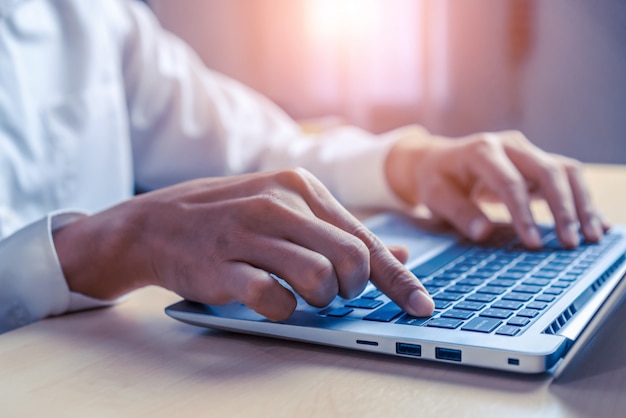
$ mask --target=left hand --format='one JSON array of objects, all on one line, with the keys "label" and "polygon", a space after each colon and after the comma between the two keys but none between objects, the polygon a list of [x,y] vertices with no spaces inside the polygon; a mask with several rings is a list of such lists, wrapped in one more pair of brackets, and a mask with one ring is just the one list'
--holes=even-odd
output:
[{"label": "left hand", "polygon": [[493,225],[477,204],[481,200],[496,200],[504,203],[510,213],[513,226],[525,246],[536,249],[541,247],[541,239],[530,208],[531,198],[545,199],[553,215],[557,234],[562,245],[567,248],[575,248],[579,243],[578,230],[591,242],[599,241],[609,226],[592,204],[589,192],[584,181],[580,162],[560,155],[547,153],[534,145],[519,131],[506,131],[494,133],[481,133],[454,140],[430,135],[422,129],[408,129],[394,145],[387,159],[386,172],[389,184],[399,197],[410,204],[425,204],[435,216],[442,218],[454,226],[467,237],[475,241],[485,240],[492,231]]}]

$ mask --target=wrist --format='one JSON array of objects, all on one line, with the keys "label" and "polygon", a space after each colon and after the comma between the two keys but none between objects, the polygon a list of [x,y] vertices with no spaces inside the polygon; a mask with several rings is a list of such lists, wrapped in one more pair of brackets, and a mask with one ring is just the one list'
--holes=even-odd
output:
[{"label": "wrist", "polygon": [[138,288],[149,284],[148,275],[142,272],[139,266],[143,264],[139,262],[133,263],[134,256],[132,232],[133,228],[132,216],[124,212],[123,204],[98,214],[88,216],[54,230],[52,234],[55,247],[62,270],[70,290],[96,299],[111,300]]},{"label": "wrist", "polygon": [[413,206],[419,204],[418,176],[417,172],[429,149],[432,149],[434,138],[424,129],[420,127],[407,127],[397,131],[397,139],[394,145],[392,146],[385,162],[385,174],[389,185],[393,192],[403,201]]}]

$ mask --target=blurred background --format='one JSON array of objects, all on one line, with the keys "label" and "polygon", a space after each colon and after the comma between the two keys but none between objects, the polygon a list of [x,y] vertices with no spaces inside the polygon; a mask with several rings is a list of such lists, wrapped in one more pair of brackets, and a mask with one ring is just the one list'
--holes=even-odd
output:
[{"label": "blurred background", "polygon": [[276,102],[295,119],[306,119],[334,115],[349,123],[377,132],[416,122],[437,134],[460,136],[479,131],[518,129],[543,148],[572,156],[586,162],[626,163],[626,0],[463,0],[148,0],[150,5],[164,25],[184,39],[194,48],[209,67],[229,75],[258,90]]}]

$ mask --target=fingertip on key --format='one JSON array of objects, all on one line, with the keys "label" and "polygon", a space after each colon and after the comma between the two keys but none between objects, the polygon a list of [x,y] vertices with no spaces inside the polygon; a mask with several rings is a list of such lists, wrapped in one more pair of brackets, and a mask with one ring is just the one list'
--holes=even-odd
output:
[{"label": "fingertip on key", "polygon": [[409,299],[409,305],[412,311],[410,314],[420,317],[426,317],[432,315],[434,308],[434,302],[432,298],[424,291],[417,289],[411,295]]}]

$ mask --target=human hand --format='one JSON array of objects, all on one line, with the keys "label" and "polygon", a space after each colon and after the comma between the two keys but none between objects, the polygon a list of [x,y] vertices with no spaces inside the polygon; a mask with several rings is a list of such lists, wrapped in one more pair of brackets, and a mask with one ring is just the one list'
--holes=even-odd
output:
[{"label": "human hand", "polygon": [[541,247],[541,239],[530,208],[531,198],[545,198],[553,216],[558,237],[564,247],[573,248],[579,244],[578,232],[580,228],[587,241],[598,242],[609,227],[593,206],[582,175],[581,164],[575,160],[543,151],[528,141],[524,135],[516,131],[477,134],[454,140],[447,138],[431,136],[423,130],[409,128],[396,143],[388,157],[386,167],[387,178],[392,189],[406,202],[414,205],[420,203],[426,205],[436,217],[441,218],[454,226],[467,237],[475,241],[485,240],[492,231],[493,225],[481,210],[478,204],[481,200],[495,200],[504,203],[510,213],[513,226],[523,243],[529,248],[536,249]]},{"label": "human hand", "polygon": [[280,320],[289,316],[297,306],[294,295],[270,276],[269,271],[282,278],[312,306],[324,307],[337,295],[351,299],[361,292],[369,279],[407,312],[416,316],[427,316],[433,312],[433,303],[424,287],[401,263],[406,260],[406,251],[395,248],[392,252],[333,198],[329,191],[309,173],[301,168],[276,172],[221,178],[200,179],[139,196],[101,213],[81,220],[55,232],[54,240],[70,289],[93,297],[109,299],[148,284],[156,284],[174,291],[187,299],[209,304],[224,304],[237,300],[270,319]]}]

